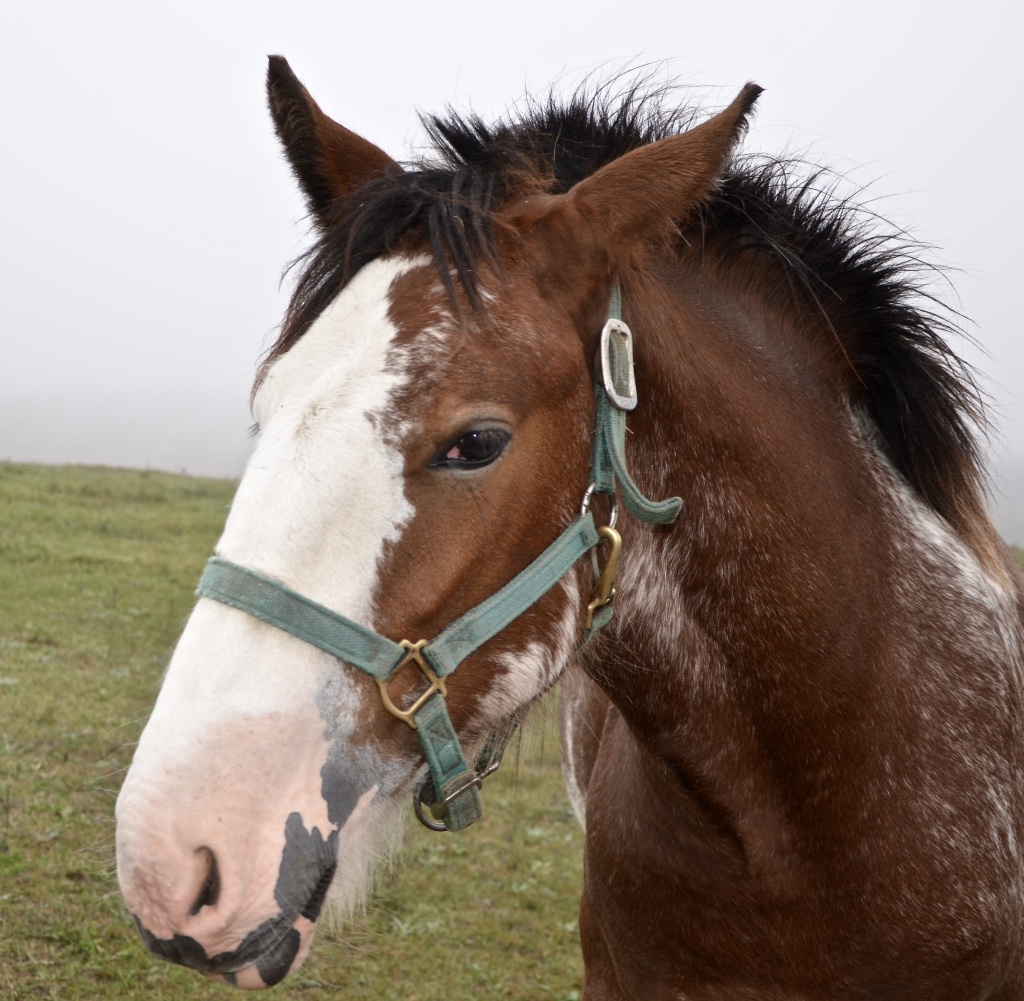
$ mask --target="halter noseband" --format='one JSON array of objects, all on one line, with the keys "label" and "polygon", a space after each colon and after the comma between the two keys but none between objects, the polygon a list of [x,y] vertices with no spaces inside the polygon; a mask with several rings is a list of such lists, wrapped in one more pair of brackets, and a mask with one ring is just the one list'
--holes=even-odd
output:
[{"label": "halter noseband", "polygon": [[[479,786],[499,765],[505,742],[489,740],[474,769],[470,769],[450,719],[445,702],[447,677],[468,657],[540,599],[586,554],[607,538],[613,546],[588,608],[585,643],[610,621],[621,538],[612,525],[596,528],[588,503],[593,492],[615,495],[617,484],[629,514],[647,523],[673,523],[683,504],[678,496],[656,503],[643,497],[627,471],[624,449],[626,413],[637,405],[630,330],[621,320],[621,298],[617,283],[612,289],[609,319],[602,331],[600,345],[601,384],[595,386],[597,413],[591,460],[591,480],[580,516],[541,555],[504,587],[456,620],[432,640],[395,642],[307,598],[268,576],[215,555],[209,560],[195,593],[244,611],[340,659],[376,679],[384,709],[417,731],[431,779],[417,791],[414,801],[418,818],[434,830],[462,830],[483,815]],[[429,685],[406,710],[398,707],[389,696],[388,685],[406,666],[415,665]],[[421,800],[427,803],[437,822],[433,825],[422,815]]]}]

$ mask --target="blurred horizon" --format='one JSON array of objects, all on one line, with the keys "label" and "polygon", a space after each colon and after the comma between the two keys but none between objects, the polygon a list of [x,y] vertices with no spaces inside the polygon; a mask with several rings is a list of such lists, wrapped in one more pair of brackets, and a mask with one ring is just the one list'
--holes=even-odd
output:
[{"label": "blurred horizon", "polygon": [[[187,460],[168,443],[156,448],[148,441],[126,442],[120,452],[113,453],[106,449],[91,447],[86,439],[97,437],[92,433],[102,429],[79,425],[81,442],[70,449],[78,456],[73,459],[61,458],[65,451],[58,446],[30,448],[24,452],[0,453],[0,462],[57,466],[93,466],[160,471],[202,478],[239,480],[254,443],[245,427],[238,431],[236,449],[213,448],[198,428],[193,431]],[[1002,467],[1000,479],[991,478],[988,494],[988,509],[996,528],[1007,543],[1024,549],[1024,512],[1014,498],[1024,496],[1024,459],[1017,459]],[[0,426],[3,426],[3,405],[0,403]]]}]

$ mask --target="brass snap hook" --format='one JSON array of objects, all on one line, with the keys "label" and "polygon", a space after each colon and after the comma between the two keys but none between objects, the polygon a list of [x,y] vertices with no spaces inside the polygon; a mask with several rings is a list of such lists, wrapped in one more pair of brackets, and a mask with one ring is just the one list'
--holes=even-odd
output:
[{"label": "brass snap hook", "polygon": [[618,567],[622,544],[621,534],[610,526],[604,526],[598,529],[598,534],[601,539],[609,541],[611,546],[607,561],[594,587],[593,598],[588,607],[585,627],[588,631],[592,627],[594,612],[601,608],[613,604],[616,592],[614,586],[618,571]]},{"label": "brass snap hook", "polygon": [[[440,800],[427,803],[424,797],[428,785],[433,790],[433,779],[429,776],[424,779],[418,788],[413,798],[415,815],[422,825],[431,831],[444,832],[449,830],[443,821],[448,805],[456,798],[474,787],[481,787],[484,780],[499,770],[503,758],[499,756],[478,772],[474,770],[470,773],[466,782]],[[434,820],[429,819],[424,810],[425,806]]]}]

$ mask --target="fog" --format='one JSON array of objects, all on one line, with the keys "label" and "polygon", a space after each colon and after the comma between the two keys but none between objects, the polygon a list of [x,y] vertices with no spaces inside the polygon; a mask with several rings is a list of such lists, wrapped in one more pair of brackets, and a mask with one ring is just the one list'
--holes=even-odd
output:
[{"label": "fog", "polygon": [[998,431],[991,448],[996,522],[1010,541],[1024,542],[1024,340],[1017,332],[1018,244],[1024,213],[1016,188],[1022,151],[1015,92],[1020,8],[994,3],[738,3],[695,6],[664,2],[485,5],[464,3],[366,5],[244,2],[173,4],[7,2],[0,25],[0,103],[6,135],[0,169],[0,337],[0,458],[47,463],[87,462],[237,477],[248,452],[248,394],[256,361],[275,329],[287,298],[281,269],[305,244],[304,210],[272,135],[263,94],[266,54],[281,51],[327,112],[401,159],[413,153],[420,134],[415,112],[453,105],[494,117],[528,89],[542,93],[553,80],[568,88],[586,72],[609,74],[627,64],[658,63],[655,72],[692,87],[692,99],[720,107],[750,78],[765,86],[747,148],[804,152],[868,188],[872,208],[936,248],[930,259],[953,270],[939,293],[964,314],[980,347],[958,345],[983,374]]}]

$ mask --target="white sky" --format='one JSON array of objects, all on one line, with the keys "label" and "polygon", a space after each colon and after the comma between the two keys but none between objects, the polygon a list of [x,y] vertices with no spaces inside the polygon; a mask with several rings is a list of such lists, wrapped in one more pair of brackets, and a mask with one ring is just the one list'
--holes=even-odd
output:
[{"label": "white sky", "polygon": [[304,244],[303,208],[273,137],[263,93],[266,53],[281,51],[327,112],[401,159],[419,139],[416,109],[437,110],[449,102],[493,117],[524,92],[604,66],[658,60],[711,105],[723,105],[748,78],[766,86],[748,146],[807,151],[871,187],[875,208],[940,249],[934,259],[954,268],[958,304],[987,355],[966,346],[964,353],[986,376],[1001,431],[993,446],[998,524],[1009,539],[1024,543],[1024,339],[1019,335],[1015,304],[1023,215],[1019,178],[1023,153],[1017,95],[1022,8],[1008,2],[750,2],[527,0],[499,7],[478,2],[354,3],[177,0],[172,4],[4,0],[0,15],[0,118],[4,132],[0,181],[0,459],[146,466],[237,476],[249,449],[247,397],[254,367],[284,308],[280,269]]}]

